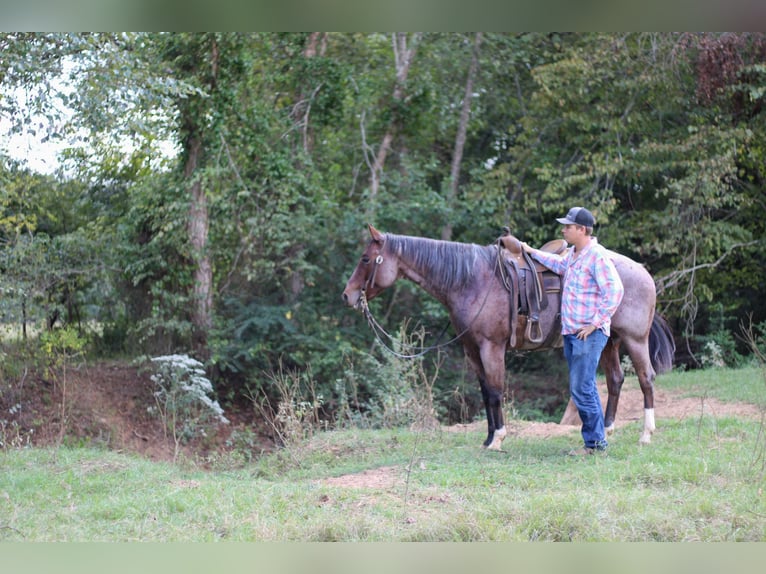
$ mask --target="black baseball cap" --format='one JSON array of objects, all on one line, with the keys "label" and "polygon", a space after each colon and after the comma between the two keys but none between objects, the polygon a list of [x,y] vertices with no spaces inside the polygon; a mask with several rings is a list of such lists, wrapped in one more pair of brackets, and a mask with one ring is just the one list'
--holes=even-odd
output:
[{"label": "black baseball cap", "polygon": [[587,227],[593,227],[595,224],[595,219],[591,212],[582,207],[574,207],[570,209],[565,218],[557,218],[557,221],[562,224],[567,225],[575,224]]}]

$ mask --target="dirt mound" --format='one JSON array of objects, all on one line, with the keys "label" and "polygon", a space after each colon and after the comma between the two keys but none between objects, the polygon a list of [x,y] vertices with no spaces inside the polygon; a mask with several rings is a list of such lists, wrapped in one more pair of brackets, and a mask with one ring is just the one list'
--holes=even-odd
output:
[{"label": "dirt mound", "polygon": [[[134,452],[154,460],[172,460],[175,453],[174,441],[166,433],[161,420],[149,412],[149,407],[154,406],[153,385],[149,374],[136,366],[122,362],[101,362],[69,368],[51,377],[39,374],[25,374],[12,384],[4,383],[0,389],[0,423],[4,422],[5,440],[19,445],[88,444],[100,445],[116,450]],[[226,412],[232,424],[219,426],[215,435],[185,446],[183,451],[192,458],[222,447],[234,429],[246,425],[258,439],[256,448],[260,452],[274,447],[268,436],[259,436],[254,420],[247,420],[249,413]]]}]

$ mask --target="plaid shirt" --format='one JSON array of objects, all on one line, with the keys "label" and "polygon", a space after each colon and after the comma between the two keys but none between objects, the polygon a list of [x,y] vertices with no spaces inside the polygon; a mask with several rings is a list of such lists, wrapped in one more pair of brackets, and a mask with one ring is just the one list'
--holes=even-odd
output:
[{"label": "plaid shirt", "polygon": [[576,334],[579,329],[588,325],[593,325],[600,329],[609,337],[610,331],[611,319],[623,298],[624,287],[613,262],[604,248],[593,236],[588,244],[574,260],[574,247],[570,247],[563,256],[536,251],[533,256],[544,265],[556,273],[564,276],[561,307],[562,335]]}]

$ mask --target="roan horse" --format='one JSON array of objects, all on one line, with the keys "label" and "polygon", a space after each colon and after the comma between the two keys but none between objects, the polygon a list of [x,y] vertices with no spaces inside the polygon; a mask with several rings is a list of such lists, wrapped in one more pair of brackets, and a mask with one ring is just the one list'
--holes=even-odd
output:
[{"label": "roan horse", "polygon": [[[512,301],[498,259],[499,245],[483,246],[380,232],[370,225],[371,239],[346,285],[342,296],[347,305],[365,311],[367,302],[400,278],[410,279],[447,307],[452,325],[463,345],[466,356],[479,380],[488,423],[488,435],[482,446],[499,451],[506,433],[502,411],[502,402],[505,380],[505,355],[507,350],[522,349],[542,350],[561,346],[561,337],[547,337],[535,346],[511,345]],[[600,364],[606,376],[608,398],[605,413],[607,432],[613,431],[617,406],[624,376],[620,363],[619,349],[623,344],[636,371],[644,398],[644,426],[639,441],[647,445],[655,428],[653,386],[655,374],[671,369],[675,347],[670,329],[662,318],[655,314],[656,294],[654,281],[645,268],[628,258],[609,251],[625,288],[624,298],[612,319],[611,336],[602,354]]]}]

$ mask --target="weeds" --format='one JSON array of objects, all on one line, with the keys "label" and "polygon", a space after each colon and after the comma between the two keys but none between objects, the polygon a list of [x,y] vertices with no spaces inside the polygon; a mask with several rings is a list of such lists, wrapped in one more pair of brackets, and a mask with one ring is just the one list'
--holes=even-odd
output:
[{"label": "weeds", "polygon": [[[266,422],[275,439],[292,461],[299,466],[308,453],[306,445],[318,431],[349,426],[357,428],[394,428],[406,426],[417,432],[426,432],[439,428],[433,391],[443,360],[443,355],[436,351],[432,372],[426,370],[423,357],[409,359],[386,353],[375,369],[366,369],[378,374],[374,384],[361,384],[353,364],[349,360],[343,379],[336,380],[334,402],[335,421],[324,417],[325,397],[318,390],[310,369],[304,372],[287,369],[280,360],[276,370],[265,374],[270,384],[261,386],[273,390],[271,398],[262,390],[256,392],[250,391],[250,398],[259,417]],[[406,321],[402,325],[394,345],[398,350],[424,346],[425,330],[420,329],[408,334]],[[416,449],[412,454],[410,466],[417,457]],[[375,361],[374,357],[368,356],[362,360]]]},{"label": "weeds", "polygon": [[58,441],[59,445],[63,441],[67,427],[69,406],[69,390],[68,367],[76,358],[82,357],[87,343],[86,339],[82,338],[73,327],[51,330],[44,333],[40,336],[40,344],[48,375],[54,383],[54,387],[58,389],[61,397],[60,410],[60,427]]},{"label": "weeds", "polygon": [[431,372],[426,367],[424,356],[405,358],[396,354],[406,350],[424,348],[426,334],[423,327],[408,333],[408,323],[404,321],[392,343],[394,353],[384,352],[381,359],[366,355],[362,360],[376,363],[372,365],[364,365],[364,371],[374,375],[364,380],[358,375],[353,363],[349,362],[345,370],[344,378],[336,381],[335,392],[340,405],[338,421],[342,424],[349,422],[355,426],[366,428],[388,428],[411,425],[423,428],[438,428],[438,414],[435,407],[434,387],[444,360],[444,354],[439,350],[434,350]]},{"label": "weeds", "polygon": [[9,421],[4,419],[0,419],[0,450],[15,449],[25,448],[31,446],[31,440],[35,429],[23,430],[17,421]]},{"label": "weeds", "polygon": [[250,398],[258,415],[265,421],[273,433],[275,439],[299,466],[301,462],[302,445],[319,430],[328,428],[327,422],[322,420],[320,413],[324,400],[322,395],[316,393],[315,382],[310,371],[303,373],[285,368],[280,359],[278,370],[267,375],[276,394],[276,405],[272,404],[265,392],[261,391],[257,392],[250,391]]},{"label": "weeds", "polygon": [[[744,339],[751,351],[755,360],[759,365],[763,380],[766,384],[766,323],[761,323],[754,326],[750,317],[747,323],[741,323],[741,329]],[[766,407],[761,412],[761,422],[756,442],[754,464],[760,463],[762,473],[766,472]]]}]

